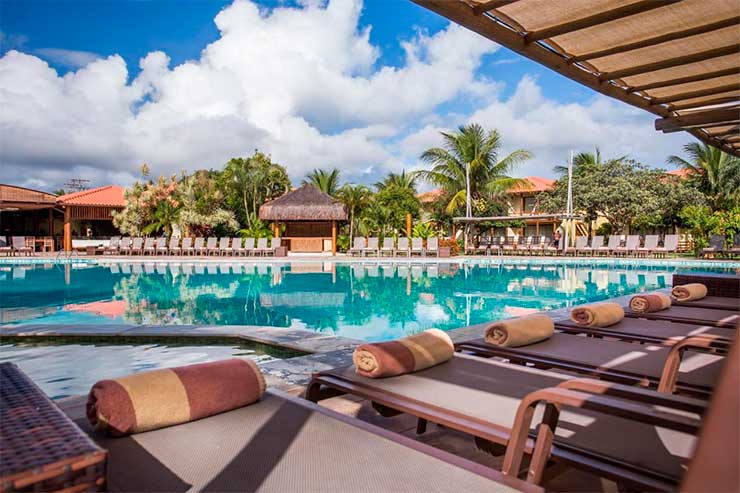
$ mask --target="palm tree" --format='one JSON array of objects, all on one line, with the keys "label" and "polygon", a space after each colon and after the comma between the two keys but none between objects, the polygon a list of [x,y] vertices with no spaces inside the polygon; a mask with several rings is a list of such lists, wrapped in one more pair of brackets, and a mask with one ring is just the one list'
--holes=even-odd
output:
[{"label": "palm tree", "polygon": [[[609,159],[606,161],[602,161],[602,156],[598,147],[596,147],[594,153],[588,152],[581,152],[575,155],[573,159],[573,168],[575,170],[589,166],[599,166],[607,163],[624,161],[627,157],[627,155]],[[562,176],[567,175],[568,169],[568,165],[556,165],[553,169],[555,173]]]},{"label": "palm tree", "polygon": [[416,192],[416,182],[418,178],[418,172],[411,172],[407,173],[404,169],[400,174],[391,172],[383,180],[375,183],[376,190],[380,191],[391,186],[397,187],[401,189],[409,189],[414,192]]},{"label": "palm tree", "polygon": [[346,184],[340,188],[337,194],[340,201],[346,206],[349,217],[349,237],[351,242],[354,235],[358,221],[363,209],[367,207],[371,201],[372,193],[366,186],[360,185]]},{"label": "palm tree", "polygon": [[310,173],[306,177],[302,182],[302,184],[310,184],[318,188],[324,192],[335,197],[339,189],[340,171],[335,168],[328,172],[322,169],[315,169]]},{"label": "palm tree", "polygon": [[256,216],[258,208],[265,200],[278,196],[290,189],[290,181],[284,167],[272,162],[269,156],[257,151],[251,158],[234,158],[227,163],[225,171],[232,178],[234,190],[240,195],[244,209],[247,226],[251,227],[253,223],[252,218]]},{"label": "palm tree", "polygon": [[443,138],[443,146],[429,149],[421,155],[421,160],[431,165],[433,169],[418,171],[419,176],[443,189],[450,200],[446,207],[447,213],[452,214],[466,205],[466,172],[468,167],[471,198],[484,198],[491,201],[502,201],[510,188],[520,185],[526,187],[526,180],[511,178],[508,174],[519,164],[531,158],[533,154],[523,149],[516,150],[499,161],[499,155],[501,148],[501,136],[496,129],[486,132],[478,123],[460,127],[455,133],[440,132]]},{"label": "palm tree", "polygon": [[706,196],[713,210],[719,210],[732,207],[740,201],[740,158],[728,154],[710,145],[693,142],[684,146],[684,152],[689,156],[689,160],[673,155],[668,157],[667,163],[678,167],[687,170],[690,178]]},{"label": "palm tree", "polygon": [[153,214],[152,218],[153,222],[142,228],[142,233],[148,235],[152,233],[164,230],[166,236],[172,236],[173,225],[178,223],[181,210],[181,205],[176,199],[168,198],[159,202]]}]

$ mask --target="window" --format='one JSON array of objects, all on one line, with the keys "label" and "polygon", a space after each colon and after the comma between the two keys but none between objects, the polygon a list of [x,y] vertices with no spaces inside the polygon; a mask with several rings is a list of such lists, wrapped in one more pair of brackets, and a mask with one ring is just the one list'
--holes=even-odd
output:
[{"label": "window", "polygon": [[535,211],[537,204],[537,197],[532,196],[534,197],[524,197],[524,211],[522,211],[526,214],[535,212]]}]

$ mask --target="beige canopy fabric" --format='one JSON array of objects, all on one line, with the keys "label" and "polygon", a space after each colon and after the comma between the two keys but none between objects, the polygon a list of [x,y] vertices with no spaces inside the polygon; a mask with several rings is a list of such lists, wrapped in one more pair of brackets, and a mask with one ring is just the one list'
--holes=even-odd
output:
[{"label": "beige canopy fabric", "polygon": [[660,116],[655,128],[664,132],[687,131],[699,139],[740,157],[740,49],[740,3],[734,0],[412,0],[494,41],[597,91]]}]

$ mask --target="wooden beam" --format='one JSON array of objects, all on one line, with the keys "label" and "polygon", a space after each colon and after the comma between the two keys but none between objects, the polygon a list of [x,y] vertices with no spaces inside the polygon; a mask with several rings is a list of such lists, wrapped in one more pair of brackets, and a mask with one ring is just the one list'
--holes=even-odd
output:
[{"label": "wooden beam", "polygon": [[473,7],[473,10],[476,15],[479,15],[488,11],[496,9],[508,5],[519,0],[489,0],[489,1],[481,3]]},{"label": "wooden beam", "polygon": [[657,88],[666,87],[705,80],[732,75],[740,76],[740,69],[737,67],[733,67],[728,69],[702,73],[690,76],[677,78],[649,83],[632,87],[628,89],[628,92],[637,92]]},{"label": "wooden beam", "polygon": [[738,134],[739,135],[734,136],[724,139],[726,143],[727,142],[732,144],[739,143],[740,143],[740,127],[736,127]]},{"label": "wooden beam", "polygon": [[605,73],[598,78],[602,81],[606,81],[620,79],[626,77],[648,73],[667,68],[679,66],[729,55],[737,54],[740,50],[740,43],[736,43],[731,45],[715,48],[696,53],[650,63]]},{"label": "wooden beam", "polygon": [[668,109],[671,111],[679,111],[716,105],[740,102],[740,94],[735,94],[737,95],[724,96],[707,100],[697,101],[687,103],[675,104],[669,105]]},{"label": "wooden beam", "polygon": [[663,43],[713,31],[740,24],[740,16],[736,16],[731,18],[720,20],[720,21],[684,30],[668,33],[639,41],[628,43],[575,56],[569,59],[569,63],[574,63],[631,51]]},{"label": "wooden beam", "polygon": [[651,101],[652,104],[662,104],[692,99],[700,97],[724,93],[736,90],[740,90],[740,81],[732,84],[683,93],[676,94],[664,97],[654,98]]},{"label": "wooden beam", "polygon": [[[724,131],[710,133],[711,138],[712,137],[722,137],[730,135],[731,136],[737,135],[740,136],[740,125],[736,125]],[[722,140],[726,140],[728,139],[724,139]]]},{"label": "wooden beam", "polygon": [[525,37],[525,42],[530,43],[591,27],[658,8],[673,4],[681,0],[642,0],[631,4],[626,5],[610,10],[598,13],[585,17],[568,21],[560,24],[547,27],[540,30],[528,33]]},{"label": "wooden beam", "polygon": [[68,252],[72,252],[72,241],[71,218],[71,206],[65,206],[64,211],[64,216],[63,239],[63,247],[64,251]]},{"label": "wooden beam", "polygon": [[731,123],[740,120],[740,112],[735,108],[722,108],[693,113],[685,115],[674,116],[662,118],[655,121],[655,129],[664,132],[677,131],[689,127],[701,127],[710,124],[715,124],[724,122],[724,124]]}]

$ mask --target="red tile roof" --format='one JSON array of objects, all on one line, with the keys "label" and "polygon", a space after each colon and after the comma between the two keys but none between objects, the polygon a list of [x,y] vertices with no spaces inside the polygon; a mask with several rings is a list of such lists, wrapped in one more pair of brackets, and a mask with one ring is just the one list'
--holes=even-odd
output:
[{"label": "red tile roof", "polygon": [[516,186],[509,190],[509,193],[536,193],[550,190],[554,187],[556,180],[548,178],[535,176],[531,176],[524,178],[529,182],[530,186]]},{"label": "red tile roof", "polygon": [[125,207],[126,203],[124,196],[124,188],[116,185],[110,185],[102,187],[66,194],[58,197],[58,203],[65,205],[93,206],[114,207]]},{"label": "red tile roof", "polygon": [[421,193],[416,196],[424,204],[428,203],[432,203],[436,201],[440,197],[444,194],[444,191],[440,189],[433,189],[433,190]]},{"label": "red tile roof", "polygon": [[667,174],[676,176],[680,178],[688,178],[693,172],[692,170],[685,168],[678,168],[680,169],[671,170],[667,172]]}]

